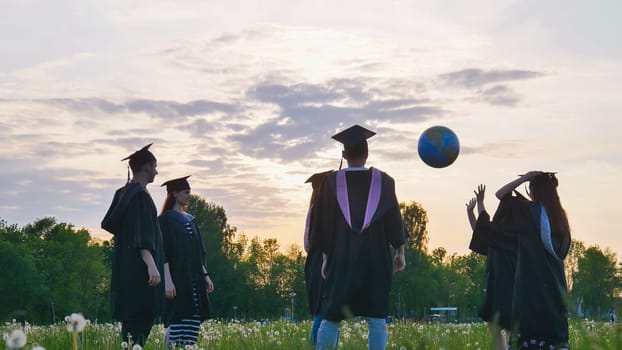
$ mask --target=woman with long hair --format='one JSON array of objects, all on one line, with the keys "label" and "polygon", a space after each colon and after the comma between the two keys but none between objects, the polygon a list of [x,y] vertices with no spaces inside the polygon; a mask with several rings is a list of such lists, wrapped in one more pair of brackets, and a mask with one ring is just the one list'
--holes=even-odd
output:
[{"label": "woman with long hair", "polygon": [[204,263],[206,253],[199,229],[192,215],[188,214],[185,210],[190,200],[190,187],[187,176],[165,182],[162,186],[167,186],[167,195],[159,220],[163,238],[165,257],[164,272],[166,303],[164,322],[166,329],[165,341],[169,347],[191,345],[196,344],[198,338],[201,322],[207,319],[209,315],[209,309],[208,294],[214,290],[214,286],[208,274]]},{"label": "woman with long hair", "polygon": [[[495,195],[502,201],[492,221],[492,232],[485,236],[486,243],[508,254],[516,254],[516,264],[512,300],[512,318],[511,328],[513,332],[511,342],[512,348],[523,349],[568,349],[567,290],[563,261],[570,248],[571,238],[568,220],[558,195],[557,189],[559,182],[554,172],[530,171],[500,188]],[[528,199],[515,190],[519,185],[528,182]]]}]

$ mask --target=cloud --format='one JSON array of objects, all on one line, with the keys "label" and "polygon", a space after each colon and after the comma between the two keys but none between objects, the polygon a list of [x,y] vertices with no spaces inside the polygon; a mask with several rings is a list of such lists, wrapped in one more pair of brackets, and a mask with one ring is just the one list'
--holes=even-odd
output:
[{"label": "cloud", "polygon": [[526,157],[525,150],[524,141],[516,140],[508,140],[508,141],[469,146],[461,145],[460,153],[462,156],[467,155],[483,155],[503,159],[517,159]]},{"label": "cloud", "polygon": [[4,219],[8,219],[21,225],[28,223],[45,216],[52,216],[79,226],[91,226],[94,222],[98,223],[103,215],[107,205],[112,196],[110,188],[120,187],[122,181],[111,179],[101,179],[96,172],[90,172],[82,170],[78,173],[71,169],[47,169],[43,171],[34,171],[36,165],[34,161],[20,160],[0,158],[0,166],[3,170],[0,174],[0,181],[7,190],[0,199],[0,206],[7,210],[2,215]]},{"label": "cloud", "polygon": [[540,72],[525,70],[486,70],[471,68],[439,75],[439,79],[449,85],[468,88],[480,87],[490,83],[521,80],[537,78],[543,76],[544,74]]},{"label": "cloud", "polygon": [[477,94],[480,100],[484,101],[493,105],[506,106],[510,107],[514,106],[519,102],[520,98],[514,91],[506,86],[500,85],[496,85],[491,87],[478,90]]},{"label": "cloud", "polygon": [[290,85],[268,83],[257,85],[249,91],[249,95],[261,101],[274,103],[284,108],[313,103],[324,103],[333,102],[347,97],[344,93],[336,89],[332,89],[328,86],[307,83]]},{"label": "cloud", "polygon": [[[388,91],[384,93],[377,81],[367,81],[363,79],[350,79],[346,80],[334,80],[321,84],[290,84],[274,82],[260,82],[248,91],[249,97],[278,107],[278,113],[265,122],[257,126],[248,128],[229,137],[229,139],[237,144],[242,153],[254,157],[294,161],[311,156],[331,143],[330,136],[339,129],[355,124],[364,124],[368,122],[411,123],[421,122],[429,119],[443,116],[446,112],[442,107],[435,105],[427,98],[419,98],[395,96],[399,91]],[[395,82],[381,82],[388,85]]]},{"label": "cloud", "polygon": [[60,106],[70,110],[80,112],[99,111],[108,114],[133,113],[144,113],[150,116],[169,120],[174,119],[179,119],[190,116],[204,115],[221,112],[224,113],[232,113],[237,111],[237,107],[231,104],[215,102],[208,100],[195,100],[184,103],[164,100],[138,99],[130,99],[119,103],[97,98],[72,99],[64,98],[58,99],[47,99],[35,100],[35,102],[45,103]]},{"label": "cloud", "polygon": [[[159,138],[149,137],[118,137],[114,138],[106,138],[96,139],[91,142],[97,144],[121,146],[129,151],[130,153],[135,151],[150,143],[159,144],[163,144],[167,141]],[[144,134],[151,134],[148,132]]]},{"label": "cloud", "polygon": [[201,172],[206,170],[209,171],[213,174],[222,174],[226,170],[225,165],[222,159],[217,159],[215,160],[192,160],[185,163],[188,166],[192,167],[201,168]]}]

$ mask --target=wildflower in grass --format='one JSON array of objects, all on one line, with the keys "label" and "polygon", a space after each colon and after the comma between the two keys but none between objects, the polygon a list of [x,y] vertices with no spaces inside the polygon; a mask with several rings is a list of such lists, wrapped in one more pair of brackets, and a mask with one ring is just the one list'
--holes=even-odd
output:
[{"label": "wildflower in grass", "polygon": [[73,350],[78,350],[78,333],[82,332],[86,326],[87,322],[83,315],[79,313],[73,313],[69,316],[65,316],[65,320],[67,323],[67,330],[72,333],[72,340]]},{"label": "wildflower in grass", "polygon": [[128,343],[125,341],[124,340],[121,344],[121,346],[123,349],[127,349],[128,347]]},{"label": "wildflower in grass", "polygon": [[142,346],[138,345],[140,344],[135,344],[134,346],[133,344],[132,350],[142,350]]},{"label": "wildflower in grass", "polygon": [[23,347],[26,343],[27,339],[25,333],[21,330],[17,329],[12,331],[8,337],[6,337],[6,344],[9,349],[18,349]]},{"label": "wildflower in grass", "polygon": [[45,348],[35,343],[31,350],[45,350]]},{"label": "wildflower in grass", "polygon": [[69,332],[76,332],[78,333],[83,331],[87,324],[87,322],[83,315],[79,313],[72,313],[71,315],[66,317],[65,319],[67,323],[67,328]]}]

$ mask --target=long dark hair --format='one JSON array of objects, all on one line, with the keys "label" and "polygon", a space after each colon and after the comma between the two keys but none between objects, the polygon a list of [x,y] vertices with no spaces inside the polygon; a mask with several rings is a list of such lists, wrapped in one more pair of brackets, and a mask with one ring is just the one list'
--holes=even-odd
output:
[{"label": "long dark hair", "polygon": [[172,209],[174,206],[176,202],[173,192],[168,192],[162,208],[161,214],[162,214],[167,211]]},{"label": "long dark hair", "polygon": [[554,173],[544,173],[533,178],[530,182],[529,186],[531,195],[533,200],[542,204],[547,212],[551,228],[551,234],[570,239],[570,229],[566,213],[561,204],[557,190],[558,184],[558,180]]}]

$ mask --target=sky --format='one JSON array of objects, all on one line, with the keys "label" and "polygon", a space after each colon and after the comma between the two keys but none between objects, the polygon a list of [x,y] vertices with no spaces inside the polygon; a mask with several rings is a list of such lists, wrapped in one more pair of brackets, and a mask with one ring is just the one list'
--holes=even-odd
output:
[{"label": "sky", "polygon": [[[165,197],[164,181],[189,174],[193,192],[225,208],[229,223],[248,237],[277,238],[282,247],[301,243],[311,187],[304,182],[311,173],[338,168],[342,148],[330,136],[356,123],[377,132],[369,141],[369,163],[394,177],[399,201],[421,203],[428,213],[429,248],[444,247],[450,253],[466,254],[471,232],[464,207],[479,183],[487,185],[486,208],[492,213],[498,204],[493,192],[520,174],[532,169],[558,172],[559,191],[575,239],[622,254],[622,236],[615,218],[622,214],[616,199],[622,198],[619,182],[622,177],[622,98],[621,2],[564,0],[384,1],[267,0],[261,1],[55,0],[0,0],[0,184],[0,218],[11,224],[24,225],[47,215],[105,237],[99,226],[115,190],[125,184],[127,168],[121,159],[150,142],[158,161],[159,176],[148,187],[159,209]],[[450,127],[459,137],[462,151],[454,164],[442,170],[426,166],[417,155],[417,141],[423,130],[435,125]]]}]

